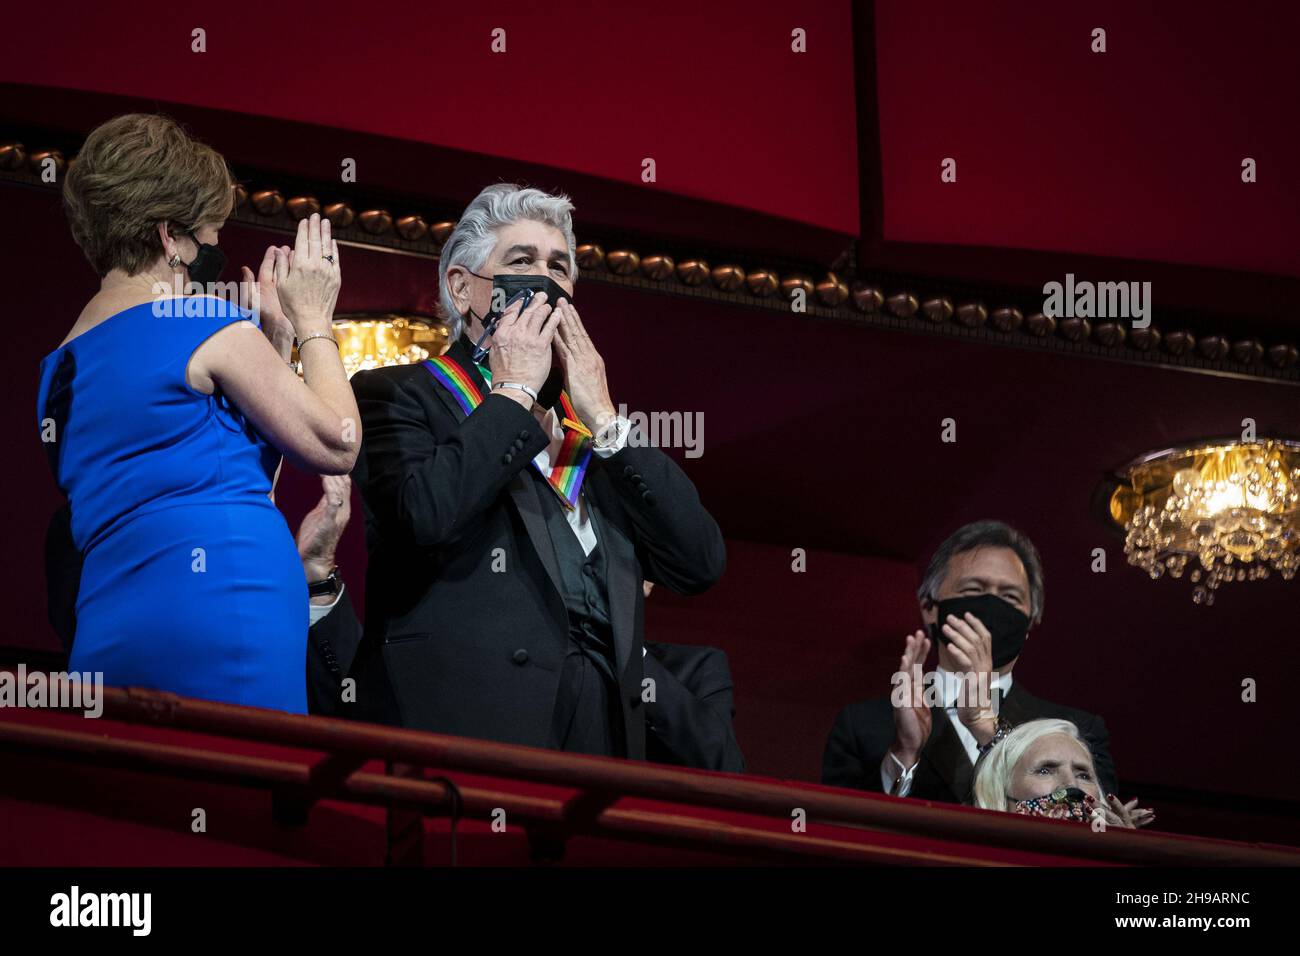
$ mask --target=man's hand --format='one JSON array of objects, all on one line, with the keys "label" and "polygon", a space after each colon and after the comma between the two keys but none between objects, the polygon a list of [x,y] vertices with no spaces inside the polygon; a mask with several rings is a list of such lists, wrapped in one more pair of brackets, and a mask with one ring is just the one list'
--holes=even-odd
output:
[{"label": "man's hand", "polygon": [[323,495],[316,505],[302,520],[296,538],[297,548],[308,582],[323,580],[335,565],[335,551],[350,517],[351,478],[347,475],[322,476]]},{"label": "man's hand", "polygon": [[968,611],[962,619],[950,614],[941,627],[950,640],[949,652],[962,670],[962,682],[957,708],[959,718],[979,744],[983,745],[994,737],[997,727],[997,717],[993,711],[991,699],[981,699],[980,688],[989,688],[991,698],[992,666],[991,634],[978,618]]},{"label": "man's hand", "polygon": [[279,297],[275,276],[275,265],[277,257],[289,258],[289,246],[277,247],[268,247],[256,278],[249,267],[241,267],[242,281],[240,285],[240,305],[259,317],[261,330],[286,363],[291,355],[294,332],[292,324],[284,313]]},{"label": "man's hand", "polygon": [[929,707],[925,705],[922,667],[930,651],[931,641],[919,630],[906,638],[904,652],[899,661],[899,672],[909,675],[911,692],[904,707],[894,707],[896,735],[890,751],[906,769],[915,765],[931,731],[932,717]]},{"label": "man's hand", "polygon": [[[552,341],[555,334],[556,323],[545,293],[538,293],[532,299],[527,309],[520,313],[521,300],[505,310],[491,339],[492,346],[488,356],[493,384],[512,382],[526,385],[536,391],[543,386],[552,366]],[[497,393],[516,401],[527,409],[531,409],[533,402],[527,394],[518,389],[499,389]]]},{"label": "man's hand", "polygon": [[566,390],[580,419],[596,434],[617,416],[608,388],[604,363],[583,325],[576,309],[568,299],[563,299],[556,308],[559,318],[555,341],[555,350],[565,371]]}]

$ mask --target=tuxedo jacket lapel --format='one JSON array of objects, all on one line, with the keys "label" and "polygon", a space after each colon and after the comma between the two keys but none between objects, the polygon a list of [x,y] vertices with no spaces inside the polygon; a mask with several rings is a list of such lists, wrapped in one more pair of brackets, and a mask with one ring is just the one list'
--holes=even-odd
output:
[{"label": "tuxedo jacket lapel", "polygon": [[553,586],[556,598],[563,594],[562,580],[560,576],[557,556],[541,508],[536,484],[526,470],[514,476],[508,488],[510,496],[523,523],[529,538]]},{"label": "tuxedo jacket lapel", "polygon": [[1014,682],[1012,686],[1001,698],[998,713],[1000,717],[1005,719],[1014,727],[1035,718],[1029,707],[1032,703],[1032,698],[1019,682]]},{"label": "tuxedo jacket lapel", "polygon": [[[508,491],[533,546],[558,596],[562,592],[561,582],[556,554],[548,532],[534,482],[529,472],[531,465],[511,479]],[[463,369],[486,399],[488,391],[487,383],[473,361],[467,338],[461,337],[450,346],[445,355]],[[430,385],[459,422],[468,417],[448,390],[431,377]]]},{"label": "tuxedo jacket lapel", "polygon": [[633,573],[634,547],[614,521],[607,519],[607,512],[600,509],[596,480],[588,480],[584,485],[584,497],[599,545],[605,553],[605,570],[608,602],[616,656],[616,672],[621,675],[629,662],[635,638],[635,589],[642,585]]},{"label": "tuxedo jacket lapel", "polygon": [[931,711],[932,721],[932,733],[924,751],[925,757],[935,772],[944,782],[959,802],[964,802],[970,794],[973,771],[973,767],[959,735],[942,707],[932,707]]},{"label": "tuxedo jacket lapel", "polygon": [[[485,400],[489,390],[486,382],[474,363],[466,341],[463,337],[452,344],[444,354],[446,358],[450,359],[462,369],[479,390]],[[430,374],[429,384],[445,407],[451,412],[457,422],[462,422],[468,417],[454,396]]]},{"label": "tuxedo jacket lapel", "polygon": [[[588,480],[584,485],[586,502],[599,544],[605,551],[608,597],[615,648],[617,673],[622,674],[629,661],[634,641],[635,620],[634,587],[640,587],[640,582],[633,579],[631,558],[635,549],[614,523],[596,515],[595,496],[589,492],[595,483]],[[554,493],[532,478],[537,470],[530,465],[511,480],[508,492],[530,540],[553,586],[553,593],[563,614],[563,586],[554,545],[551,539],[538,495]],[[465,371],[486,397],[488,386],[473,361],[468,340],[462,336],[444,353]],[[434,380],[431,385],[459,422],[467,417],[451,394]]]},{"label": "tuxedo jacket lapel", "polygon": [[[944,782],[958,800],[964,802],[970,795],[973,783],[974,767],[962,741],[943,708],[934,706],[931,710],[933,725],[931,736],[924,753],[932,769]],[[1000,690],[992,692],[999,697],[997,711],[1000,717],[1005,718],[1013,727],[1035,718],[1032,709],[1033,699],[1019,683],[1015,683],[1004,695]]]}]

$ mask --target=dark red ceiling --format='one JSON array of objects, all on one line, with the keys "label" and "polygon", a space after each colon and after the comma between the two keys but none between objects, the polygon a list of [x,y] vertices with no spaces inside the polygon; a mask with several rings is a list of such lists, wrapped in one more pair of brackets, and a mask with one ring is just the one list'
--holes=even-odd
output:
[{"label": "dark red ceiling", "polygon": [[[1050,250],[1300,276],[1300,122],[1300,59],[1294,46],[1300,29],[1300,6],[1293,2],[1207,3],[1136,3],[1117,0],[1072,4],[1015,0],[993,3],[882,1],[874,3],[884,235],[888,241]],[[1258,161],[1258,182],[1244,185],[1240,167],[1244,156]],[[940,162],[946,157],[957,159],[957,182],[940,182]],[[1092,29],[1106,30],[1107,53],[1090,52]]]},{"label": "dark red ceiling", "polygon": [[[719,202],[851,235],[857,228],[857,163],[849,5],[724,1],[704,4],[671,0],[650,7],[593,2],[540,5],[528,3],[281,4],[235,0],[212,10],[163,4],[149,11],[147,28],[112,4],[62,5],[59,14],[25,4],[7,12],[0,48],[0,81],[53,86],[233,111],[403,139],[541,164],[664,192]],[[207,29],[207,53],[191,53],[190,33],[196,26]],[[798,26],[808,33],[807,53],[791,52],[791,31]],[[506,54],[491,53],[492,30],[506,30]],[[642,160],[656,160],[657,182],[642,184]],[[382,173],[380,158],[358,167],[359,180]],[[336,178],[346,138],[326,166]]]},{"label": "dark red ceiling", "polygon": [[[1224,10],[1220,4],[1088,4],[901,2],[815,4],[729,1],[704,5],[674,2],[647,9],[596,3],[566,4],[560,12],[527,4],[465,5],[396,4],[371,7],[359,18],[354,7],[224,4],[218,17],[167,5],[152,13],[147,31],[105,5],[73,4],[54,17],[30,5],[11,10],[0,45],[0,81],[59,87],[286,120],[521,161],[661,193],[706,200],[848,236],[874,221],[886,242],[1041,250],[1299,276],[1300,170],[1300,57],[1293,55],[1300,6],[1269,0]],[[874,39],[874,72],[862,86],[868,153],[858,157],[853,27]],[[325,145],[297,165],[332,176],[339,161]],[[368,155],[359,173],[377,183],[390,179],[385,156]],[[958,160],[958,182],[941,183],[938,164],[946,156]],[[1258,161],[1258,183],[1242,184],[1239,166],[1246,155]],[[190,53],[190,29],[208,29],[208,53]],[[507,55],[489,52],[490,32],[507,29]],[[790,30],[807,30],[808,53],[790,53]],[[1089,51],[1094,27],[1107,30],[1107,53]],[[657,161],[658,183],[642,184],[643,158]],[[438,169],[429,168],[425,187],[437,193]],[[356,143],[340,134],[340,155]],[[868,181],[859,206],[859,175]]]}]

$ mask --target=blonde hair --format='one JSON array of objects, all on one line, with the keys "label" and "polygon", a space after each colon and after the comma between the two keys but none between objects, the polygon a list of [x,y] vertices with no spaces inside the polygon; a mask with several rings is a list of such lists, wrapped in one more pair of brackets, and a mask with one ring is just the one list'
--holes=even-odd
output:
[{"label": "blonde hair", "polygon": [[975,768],[972,801],[975,806],[987,809],[1006,811],[1009,799],[1008,785],[1012,772],[1022,756],[1033,743],[1043,737],[1055,734],[1063,734],[1078,742],[1082,747],[1100,794],[1100,785],[1090,747],[1074,723],[1061,719],[1039,719],[1027,722],[1017,727],[978,760]]},{"label": "blonde hair", "polygon": [[175,234],[191,235],[200,225],[225,221],[233,206],[232,176],[221,154],[192,138],[170,117],[152,114],[127,114],[108,121],[93,129],[66,175],[63,188],[63,203],[73,236],[99,277],[118,267],[132,276],[142,271],[163,253],[156,231],[159,222],[172,222]]}]

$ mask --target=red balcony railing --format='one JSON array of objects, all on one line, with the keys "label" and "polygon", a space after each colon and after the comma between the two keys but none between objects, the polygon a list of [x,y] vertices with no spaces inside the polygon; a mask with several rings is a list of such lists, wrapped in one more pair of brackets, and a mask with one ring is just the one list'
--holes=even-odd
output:
[{"label": "red balcony railing", "polygon": [[[53,765],[65,768],[69,802],[92,813],[121,814],[122,795],[98,794],[95,773],[127,774],[142,787],[157,779],[192,781],[271,793],[276,820],[307,829],[315,807],[324,802],[383,809],[392,835],[393,812],[422,818],[490,821],[501,814],[553,849],[579,836],[618,846],[622,862],[636,862],[636,846],[673,847],[726,860],[892,864],[1203,865],[1300,865],[1300,849],[1113,829],[1101,834],[1082,826],[807,784],[577,755],[458,737],[208,702],[151,690],[107,688],[103,717],[92,721],[68,711],[0,709],[0,754],[9,769],[0,776],[0,792],[18,804],[62,799],[39,786]],[[315,859],[300,840],[288,855]],[[16,839],[48,839],[36,826]]]}]

